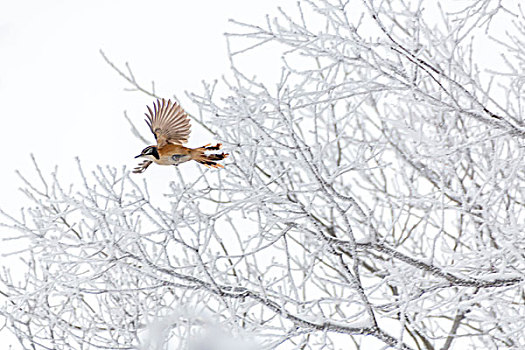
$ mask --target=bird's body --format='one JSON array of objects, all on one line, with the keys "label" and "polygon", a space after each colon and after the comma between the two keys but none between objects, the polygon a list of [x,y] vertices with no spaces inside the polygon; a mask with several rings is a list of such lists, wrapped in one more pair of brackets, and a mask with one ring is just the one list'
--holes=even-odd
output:
[{"label": "bird's body", "polygon": [[182,163],[193,159],[196,155],[195,150],[179,145],[172,144],[168,144],[159,150],[160,159],[154,162],[160,165],[177,165]]},{"label": "bird's body", "polygon": [[[161,148],[157,148],[158,158],[154,154],[150,154],[143,156],[157,164],[162,165],[177,165],[184,162],[188,161],[192,159],[191,155],[192,149],[179,145],[171,144],[167,144]],[[154,145],[149,147],[155,147]]]},{"label": "bird's body", "polygon": [[207,154],[204,152],[219,150],[223,146],[219,143],[214,146],[207,145],[197,148],[188,148],[181,144],[186,142],[190,132],[189,118],[182,108],[176,103],[172,104],[170,100],[167,102],[163,99],[154,104],[154,112],[148,107],[149,114],[145,113],[148,119],[146,121],[155,137],[157,141],[157,145],[147,146],[136,158],[141,157],[146,159],[134,169],[133,173],[143,173],[152,162],[161,165],[178,165],[187,161],[194,160],[208,167],[219,168],[224,168],[221,164],[215,162],[225,158],[229,155],[225,153],[215,154]]}]

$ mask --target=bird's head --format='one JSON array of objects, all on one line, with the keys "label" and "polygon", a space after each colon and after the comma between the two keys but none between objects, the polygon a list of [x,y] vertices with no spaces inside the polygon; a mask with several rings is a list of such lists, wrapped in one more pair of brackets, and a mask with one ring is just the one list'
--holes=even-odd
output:
[{"label": "bird's head", "polygon": [[160,159],[160,158],[157,147],[155,146],[149,146],[142,150],[141,154],[137,155],[135,158],[143,157],[149,160],[156,160]]}]

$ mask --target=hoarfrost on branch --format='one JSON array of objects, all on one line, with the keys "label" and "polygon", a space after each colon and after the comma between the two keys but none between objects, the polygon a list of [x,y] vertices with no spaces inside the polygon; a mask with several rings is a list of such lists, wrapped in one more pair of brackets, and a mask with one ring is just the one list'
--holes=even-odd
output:
[{"label": "hoarfrost on branch", "polygon": [[[226,34],[232,69],[222,82],[205,84],[203,93],[189,94],[199,112],[195,117],[232,154],[223,171],[201,170],[196,178],[183,177],[179,169],[173,169],[175,180],[166,186],[168,201],[159,206],[150,198],[146,184],[126,171],[102,167],[91,173],[79,168],[83,181],[71,187],[62,185],[57,174],[40,175],[40,182],[25,181],[24,191],[33,202],[20,217],[3,212],[3,232],[16,230],[28,249],[17,253],[25,264],[24,276],[12,276],[6,267],[1,277],[0,292],[5,302],[0,312],[25,349],[107,348],[124,349],[207,348],[315,349],[356,348],[449,349],[455,344],[467,348],[525,348],[525,226],[523,89],[525,60],[525,17],[521,9],[505,1],[465,1],[453,8],[430,1],[299,1],[296,8],[282,11],[262,25],[238,24],[237,32]],[[238,62],[268,52],[282,58],[282,71],[276,82],[270,74],[260,79],[241,69]],[[104,57],[136,90],[155,96],[136,81],[130,69],[123,71]],[[501,64],[487,67],[481,59],[487,45],[500,54]]]}]

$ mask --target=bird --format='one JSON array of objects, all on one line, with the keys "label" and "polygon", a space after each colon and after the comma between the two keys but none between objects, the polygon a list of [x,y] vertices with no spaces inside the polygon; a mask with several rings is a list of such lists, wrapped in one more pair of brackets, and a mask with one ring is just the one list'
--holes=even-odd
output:
[{"label": "bird", "polygon": [[230,155],[227,153],[221,153],[207,154],[204,152],[215,151],[222,149],[222,144],[218,143],[212,147],[210,144],[196,148],[189,148],[182,145],[188,141],[191,126],[188,114],[183,109],[179,103],[163,99],[158,99],[153,104],[153,110],[148,106],[145,120],[155,137],[157,144],[146,147],[134,158],[146,158],[138,166],[134,168],[133,173],[143,173],[153,162],[160,165],[172,165],[177,166],[182,163],[192,160],[211,168],[224,168],[224,166],[216,162],[224,159]]}]

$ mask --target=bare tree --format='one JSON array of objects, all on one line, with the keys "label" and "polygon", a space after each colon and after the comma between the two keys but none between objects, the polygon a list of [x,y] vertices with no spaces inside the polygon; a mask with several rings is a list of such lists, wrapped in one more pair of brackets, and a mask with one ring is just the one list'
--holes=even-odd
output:
[{"label": "bare tree", "polygon": [[[321,0],[299,2],[296,9],[284,11],[261,26],[238,23],[238,32],[226,35],[233,69],[222,83],[205,84],[203,93],[189,95],[201,111],[194,121],[205,124],[232,155],[223,171],[201,171],[197,178],[185,179],[176,167],[166,203],[154,204],[145,184],[125,171],[102,167],[89,175],[79,167],[83,182],[65,189],[56,175],[40,175],[40,183],[25,182],[25,191],[34,204],[19,218],[4,213],[4,227],[17,230],[30,247],[19,255],[27,265],[25,275],[17,279],[5,269],[0,290],[6,301],[1,313],[26,349],[106,348],[117,349],[211,348],[360,349],[398,348],[402,349],[525,348],[525,199],[523,93],[525,58],[525,14],[510,1],[465,1],[451,9],[431,1]],[[279,81],[263,81],[238,68],[238,61],[268,51],[282,58],[283,66]],[[485,70],[480,63],[483,44],[501,53],[503,64]],[[135,80],[132,73],[112,65],[134,88],[155,96]]]}]

